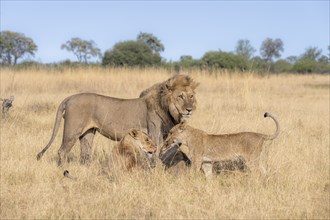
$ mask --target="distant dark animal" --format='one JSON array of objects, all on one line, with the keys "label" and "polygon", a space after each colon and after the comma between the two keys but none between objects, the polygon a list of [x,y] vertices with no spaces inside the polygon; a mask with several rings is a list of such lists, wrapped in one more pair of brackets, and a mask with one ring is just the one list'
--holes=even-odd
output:
[{"label": "distant dark animal", "polygon": [[2,109],[3,117],[6,116],[7,113],[12,106],[13,106],[14,96],[10,96],[9,99],[2,99],[0,98],[1,101],[3,101],[2,105]]}]

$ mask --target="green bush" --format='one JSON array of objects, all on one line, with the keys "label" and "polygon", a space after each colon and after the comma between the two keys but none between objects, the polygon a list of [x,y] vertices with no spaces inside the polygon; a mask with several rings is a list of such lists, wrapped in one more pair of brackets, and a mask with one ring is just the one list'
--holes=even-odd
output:
[{"label": "green bush", "polygon": [[261,73],[267,71],[267,64],[265,60],[258,56],[256,56],[251,59],[249,63],[250,63],[250,67],[248,68],[252,71],[255,71]]},{"label": "green bush", "polygon": [[288,62],[289,61],[284,60],[280,59],[282,60],[279,60],[272,64],[271,67],[270,71],[276,73],[283,73],[287,72],[286,73],[291,71],[293,65]]},{"label": "green bush", "polygon": [[199,60],[193,59],[192,56],[185,55],[180,57],[180,61],[179,62],[175,62],[175,65],[182,69],[191,69],[200,68],[201,66],[201,61]]},{"label": "green bush", "polygon": [[316,72],[318,64],[317,61],[316,61],[309,59],[299,59],[294,65],[292,69],[294,72],[303,73],[309,73]]},{"label": "green bush", "polygon": [[8,66],[11,67],[16,70],[20,70],[35,69],[40,69],[45,68],[45,65],[41,63],[34,61],[25,61],[21,62],[13,66]]},{"label": "green bush", "polygon": [[231,53],[219,51],[211,51],[206,53],[205,53],[202,59],[203,64],[210,68],[219,68],[231,70],[239,70],[243,71],[247,69],[248,67],[248,62],[244,57]]},{"label": "green bush", "polygon": [[112,50],[106,51],[102,60],[102,65],[108,66],[126,66],[131,67],[138,66],[138,67],[155,66],[160,65],[161,61],[161,57],[158,53],[154,53],[146,44],[140,41],[126,41],[115,44]]},{"label": "green bush", "polygon": [[330,74],[330,59],[326,56],[322,55],[324,56],[320,56],[319,60],[318,58],[317,72],[322,73],[326,73]]}]

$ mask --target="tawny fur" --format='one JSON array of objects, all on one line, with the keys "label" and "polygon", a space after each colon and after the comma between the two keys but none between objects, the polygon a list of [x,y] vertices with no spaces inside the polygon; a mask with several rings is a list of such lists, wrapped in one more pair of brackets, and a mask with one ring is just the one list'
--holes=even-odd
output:
[{"label": "tawny fur", "polygon": [[[111,153],[105,162],[102,167],[102,174],[115,175],[126,171],[130,171],[135,168],[139,169],[148,169],[154,167],[156,149],[157,149],[155,144],[150,138],[147,134],[139,130],[131,129],[113,149]],[[77,180],[77,178],[70,175],[69,171],[65,170],[63,174],[64,176],[73,180]]]},{"label": "tawny fur", "polygon": [[173,77],[161,84],[159,88],[148,95],[141,98],[133,99],[121,99],[90,93],[83,93],[71,96],[65,99],[58,108],[53,131],[50,141],[42,151],[37,156],[37,160],[41,159],[46,150],[50,147],[58,131],[62,116],[64,119],[64,128],[62,144],[58,152],[59,156],[58,166],[66,162],[68,153],[79,138],[81,146],[81,163],[89,163],[91,159],[92,144],[96,130],[104,136],[114,140],[119,140],[132,128],[140,129],[146,132],[156,144],[162,143],[171,128],[175,125],[181,122],[184,118],[189,117],[196,107],[195,90],[198,85],[191,77],[184,75],[180,75]]},{"label": "tawny fur", "polygon": [[147,134],[141,131],[135,129],[131,129],[129,133],[123,137],[121,141],[114,147],[112,151],[107,164],[110,172],[123,171],[129,171],[133,169],[133,168],[137,168],[148,169],[154,166],[154,156],[156,152],[156,144],[151,140]]},{"label": "tawny fur", "polygon": [[[276,125],[276,132],[272,135],[268,135],[252,132],[245,132],[229,134],[210,135],[203,131],[192,127],[183,122],[177,125],[171,129],[170,134],[163,145],[160,153],[160,157],[164,163],[166,156],[169,155],[175,155],[170,150],[172,146],[179,147],[179,152],[181,147],[187,147],[188,150],[182,151],[191,161],[193,166],[198,169],[204,168],[202,167],[202,163],[206,161],[212,162],[230,160],[234,158],[240,157],[244,159],[249,170],[259,169],[262,172],[264,172],[262,165],[260,161],[260,156],[263,150],[263,145],[266,140],[273,140],[279,135],[279,122],[269,113],[265,113],[264,117],[271,117],[274,121]],[[212,166],[210,166],[204,171],[208,176],[212,171]],[[172,160],[178,160],[174,156]]]}]

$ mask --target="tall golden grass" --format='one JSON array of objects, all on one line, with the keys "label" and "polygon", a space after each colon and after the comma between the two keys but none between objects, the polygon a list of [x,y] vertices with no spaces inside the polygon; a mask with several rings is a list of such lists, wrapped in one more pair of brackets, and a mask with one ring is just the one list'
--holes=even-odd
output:
[{"label": "tall golden grass", "polygon": [[[93,68],[58,71],[36,70],[15,71],[1,68],[1,97],[15,96],[14,107],[10,109],[8,117],[1,119],[0,219],[135,219],[139,218],[150,219],[222,219],[226,218],[243,219],[330,219],[330,202],[329,104],[330,94],[329,75],[282,75],[260,76],[252,73],[212,74],[197,71],[189,73],[197,81],[201,83],[197,90],[198,106],[189,124],[211,133],[227,133],[243,131],[252,131],[270,134],[274,132],[275,127],[271,119],[263,119],[263,113],[268,110],[277,117],[281,126],[280,137],[264,145],[268,152],[268,173],[266,179],[261,179],[251,174],[246,175],[238,173],[222,175],[207,181],[200,173],[194,172],[177,176],[164,172],[158,167],[150,172],[137,171],[120,175],[115,180],[110,180],[100,173],[100,164],[116,143],[100,135],[96,136],[93,148],[93,163],[89,166],[79,165],[80,143],[76,144],[69,156],[71,162],[60,168],[56,167],[57,151],[61,142],[62,131],[60,131],[52,146],[45,154],[41,161],[36,161],[36,155],[49,141],[58,104],[66,97],[75,93],[89,91],[122,98],[135,98],[144,89],[171,76],[171,73],[157,69],[104,69]],[[75,181],[63,177],[64,168],[79,179]]]}]

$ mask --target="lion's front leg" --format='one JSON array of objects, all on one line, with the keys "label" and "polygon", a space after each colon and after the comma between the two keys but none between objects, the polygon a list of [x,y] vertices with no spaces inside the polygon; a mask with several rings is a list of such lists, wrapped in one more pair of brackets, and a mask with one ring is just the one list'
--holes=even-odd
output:
[{"label": "lion's front leg", "polygon": [[149,136],[152,140],[158,146],[157,149],[157,156],[159,153],[159,147],[162,142],[163,142],[162,125],[162,124],[157,114],[153,113],[148,113],[147,125],[148,127],[148,134]]}]

